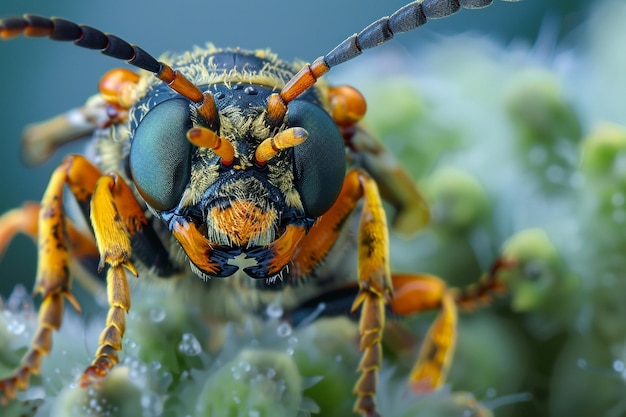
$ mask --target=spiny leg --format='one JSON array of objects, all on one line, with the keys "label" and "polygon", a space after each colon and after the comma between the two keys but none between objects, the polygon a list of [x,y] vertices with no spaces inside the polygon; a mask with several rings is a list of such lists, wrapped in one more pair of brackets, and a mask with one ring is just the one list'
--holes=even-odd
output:
[{"label": "spiny leg", "polygon": [[507,290],[506,284],[500,277],[500,272],[508,269],[518,264],[517,260],[509,258],[499,257],[492,265],[488,272],[483,275],[478,282],[470,284],[469,286],[462,288],[451,288],[450,291],[454,298],[455,302],[459,308],[465,311],[474,311],[477,305],[484,305],[490,302],[493,294],[504,294]]},{"label": "spiny leg", "polygon": [[354,410],[367,416],[377,416],[375,398],[378,370],[382,361],[381,340],[385,317],[385,302],[391,297],[392,289],[390,279],[388,249],[388,235],[385,215],[375,182],[364,171],[352,170],[347,174],[341,191],[335,204],[317,222],[300,242],[292,260],[292,268],[290,276],[295,279],[311,275],[330,250],[337,239],[345,223],[360,201],[364,200],[359,227],[359,287],[358,294],[351,308],[352,313],[361,308],[359,327],[361,337],[360,346],[363,353],[358,369],[361,375],[353,390],[358,397]]},{"label": "spiny leg", "polygon": [[358,369],[361,374],[355,385],[354,392],[358,396],[354,407],[355,411],[367,416],[379,416],[376,408],[375,397],[377,386],[378,373],[382,360],[382,333],[385,323],[385,303],[391,299],[393,290],[391,280],[389,262],[389,249],[388,232],[385,215],[379,193],[374,181],[363,172],[351,171],[345,181],[357,181],[363,194],[364,201],[359,223],[358,250],[358,262],[359,292],[352,306],[353,312],[361,308],[359,324],[359,331],[361,336],[360,347],[363,353]]},{"label": "spiny leg", "polygon": [[[67,242],[71,257],[70,268],[73,278],[77,280],[81,286],[94,295],[102,290],[103,283],[90,273],[85,267],[91,268],[98,260],[99,255],[94,238],[90,232],[76,227],[71,219],[66,219],[65,226],[67,234]],[[4,254],[6,249],[17,234],[23,234],[37,240],[39,225],[38,217],[41,204],[34,202],[26,202],[21,207],[10,210],[0,217],[0,260]]]},{"label": "spiny leg", "polygon": [[410,379],[410,385],[415,392],[420,393],[433,391],[443,385],[453,357],[457,338],[457,307],[453,296],[442,279],[430,275],[408,274],[394,274],[392,278],[395,294],[390,303],[390,308],[395,314],[408,315],[436,309],[441,310],[430,328],[421,347],[416,363],[411,372]]},{"label": "spiny leg", "polygon": [[101,257],[99,268],[103,269],[108,263],[107,278],[107,295],[109,306],[105,327],[99,338],[99,346],[92,364],[84,371],[79,384],[84,387],[92,384],[95,380],[105,376],[118,361],[117,353],[122,347],[122,340],[125,330],[125,314],[129,311],[131,299],[125,268],[137,277],[137,272],[130,261],[131,253],[131,237],[139,233],[148,222],[142,209],[127,184],[114,173],[99,179],[96,185],[91,202],[91,221]]},{"label": "spiny leg", "polygon": [[[5,253],[6,249],[10,243],[18,233],[24,234],[36,240],[38,235],[39,225],[39,218],[40,204],[33,202],[26,202],[21,207],[13,209],[0,216],[0,258]],[[93,237],[75,227],[73,223],[68,219],[65,224],[70,253],[72,258],[80,260],[88,258],[93,258],[98,256],[98,251]]]},{"label": "spiny leg", "polygon": [[[79,305],[71,293],[71,285],[68,241],[77,254],[94,252],[88,243],[89,239],[79,233],[71,226],[64,213],[63,198],[64,186],[68,186],[81,207],[92,200],[92,222],[101,257],[101,265],[108,263],[113,266],[108,272],[108,290],[111,310],[107,319],[107,326],[101,337],[101,344],[117,348],[116,338],[121,339],[124,327],[124,317],[119,310],[129,310],[129,299],[124,274],[120,272],[123,265],[135,272],[128,260],[130,253],[130,237],[140,233],[147,220],[129,188],[114,176],[102,177],[98,169],[83,157],[74,155],[67,157],[54,172],[42,200],[38,219],[33,221],[32,208],[14,211],[12,215],[12,234],[21,231],[31,235],[38,228],[38,266],[35,293],[41,293],[43,298],[39,314],[39,324],[29,350],[24,357],[20,366],[12,375],[0,381],[0,391],[4,391],[6,399],[13,398],[18,390],[27,388],[30,375],[39,372],[42,357],[50,352],[52,345],[52,332],[61,326],[63,311],[63,297],[67,298],[78,311]],[[100,364],[107,348],[100,347],[95,363]],[[109,353],[107,357],[117,359],[116,355]],[[114,326],[119,332],[110,331]],[[15,218],[19,220],[17,230]]]},{"label": "spiny leg", "polygon": [[62,320],[64,303],[63,297],[67,298],[77,310],[80,310],[78,303],[71,293],[71,279],[69,273],[69,254],[66,244],[65,220],[62,199],[64,187],[70,175],[72,161],[68,158],[54,171],[43,197],[39,211],[38,228],[38,259],[37,274],[34,293],[40,293],[43,298],[38,317],[39,323],[32,340],[30,348],[22,359],[20,366],[13,374],[0,381],[0,391],[4,391],[4,401],[14,397],[18,389],[26,389],[31,375],[39,372],[42,357],[50,352],[52,344],[52,330],[59,330]]},{"label": "spiny leg", "polygon": [[509,266],[509,262],[498,260],[479,282],[462,289],[456,288],[448,288],[443,280],[435,276],[415,274],[393,274],[392,279],[394,290],[394,297],[388,305],[393,313],[404,316],[431,310],[440,310],[438,315],[428,332],[410,376],[410,385],[414,392],[419,393],[429,392],[437,389],[442,386],[452,361],[456,345],[457,333],[457,309],[473,310],[477,303],[486,303],[493,293],[500,293],[504,290],[504,286],[496,276],[501,269]]}]

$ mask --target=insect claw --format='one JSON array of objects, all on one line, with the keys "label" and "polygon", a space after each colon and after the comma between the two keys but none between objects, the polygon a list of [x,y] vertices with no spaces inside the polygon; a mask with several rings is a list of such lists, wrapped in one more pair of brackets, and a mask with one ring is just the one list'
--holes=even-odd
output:
[{"label": "insect claw", "polygon": [[72,293],[68,292],[67,291],[64,295],[66,299],[73,307],[78,313],[81,313],[81,309],[80,305],[78,301]]},{"label": "insect claw", "polygon": [[132,274],[136,277],[138,277],[138,273],[136,269],[133,264],[129,261],[127,261],[122,264],[131,274]]}]

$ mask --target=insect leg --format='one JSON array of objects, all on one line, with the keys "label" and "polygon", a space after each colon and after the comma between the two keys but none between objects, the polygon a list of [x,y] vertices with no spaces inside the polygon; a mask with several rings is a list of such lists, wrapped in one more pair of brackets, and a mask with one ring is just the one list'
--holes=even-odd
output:
[{"label": "insect leg", "polygon": [[106,117],[105,103],[95,99],[92,103],[79,108],[73,109],[65,113],[44,121],[27,126],[22,137],[22,159],[30,166],[38,165],[46,161],[56,149],[66,143],[86,137],[91,134],[98,125],[96,121]]},{"label": "insect leg", "polygon": [[504,258],[498,258],[489,271],[482,276],[479,281],[463,288],[452,288],[451,292],[457,305],[462,309],[467,311],[471,311],[475,309],[477,304],[486,304],[490,302],[493,294],[503,294],[507,289],[505,283],[499,278],[499,273],[517,264],[516,259]]},{"label": "insect leg", "polygon": [[148,223],[142,209],[127,184],[115,174],[100,177],[96,184],[91,201],[91,221],[100,253],[100,270],[108,263],[107,278],[107,294],[109,309],[104,330],[100,334],[99,345],[92,363],[84,372],[80,380],[81,386],[88,386],[97,378],[103,377],[118,361],[117,353],[122,347],[122,340],[125,329],[125,314],[129,311],[131,299],[125,268],[137,277],[137,273],[130,260],[132,251],[130,238],[141,230]]},{"label": "insect leg", "polygon": [[454,288],[447,288],[446,284],[439,278],[429,275],[407,274],[394,274],[392,278],[394,290],[394,297],[389,304],[391,311],[396,314],[407,315],[429,310],[439,309],[440,313],[428,332],[415,365],[411,371],[410,382],[414,392],[428,392],[438,388],[444,383],[454,353],[456,342],[457,308],[468,310],[474,309],[477,303],[487,303],[493,293],[500,293],[504,291],[504,285],[498,278],[498,272],[511,265],[511,261],[503,260],[498,260],[479,282],[462,289]]},{"label": "insect leg", "polygon": [[444,281],[431,275],[407,274],[394,274],[392,280],[394,287],[394,297],[390,303],[390,308],[395,314],[406,315],[436,309],[441,311],[430,328],[422,346],[417,361],[411,372],[410,383],[413,390],[420,393],[429,392],[438,388],[444,383],[456,347],[457,308],[453,294],[447,287]]},{"label": "insect leg", "polygon": [[428,203],[416,186],[415,182],[392,154],[388,152],[382,144],[368,131],[361,126],[357,126],[355,134],[349,139],[349,146],[352,151],[351,155],[355,164],[364,169],[376,182],[383,198],[394,206],[395,210],[392,221],[392,227],[396,230],[409,235],[418,231],[428,223],[430,217]]},{"label": "insect leg", "polygon": [[359,182],[357,170],[347,175],[337,200],[329,210],[321,217],[301,240],[292,258],[292,264],[290,276],[294,279],[310,276],[326,257],[332,248],[349,216],[354,210],[364,195]]},{"label": "insect leg", "polygon": [[39,204],[32,202],[27,202],[21,207],[13,209],[0,216],[0,257],[3,255],[7,247],[13,239],[19,232],[35,239],[38,232],[38,222]]},{"label": "insect leg", "polygon": [[295,279],[311,275],[332,248],[349,216],[361,200],[365,199],[359,226],[359,284],[358,295],[351,308],[352,313],[361,308],[359,327],[361,338],[360,347],[363,352],[358,371],[362,373],[353,390],[358,396],[354,410],[367,416],[377,416],[375,397],[378,370],[382,361],[381,339],[385,316],[385,303],[391,296],[392,291],[389,268],[387,225],[380,197],[375,183],[364,171],[352,170],[347,175],[337,200],[329,211],[325,213],[302,239],[294,254],[290,276]]},{"label": "insect leg", "polygon": [[358,181],[363,194],[364,203],[359,222],[358,251],[358,262],[359,292],[352,306],[353,312],[360,308],[359,332],[361,336],[360,347],[363,352],[358,369],[361,375],[355,385],[354,392],[358,397],[354,407],[355,411],[367,416],[377,416],[375,397],[377,386],[378,373],[382,360],[382,347],[381,343],[385,320],[385,303],[392,298],[392,286],[389,263],[389,249],[388,232],[385,215],[376,183],[364,172],[353,171],[347,176],[346,181]]},{"label": "insect leg", "polygon": [[80,310],[78,303],[71,292],[71,278],[69,272],[69,253],[66,242],[65,216],[62,199],[64,187],[68,180],[72,166],[72,158],[67,158],[54,172],[42,199],[38,222],[38,258],[37,275],[34,292],[42,294],[43,298],[38,317],[39,324],[31,343],[31,347],[22,360],[19,368],[10,376],[0,381],[0,391],[4,391],[4,401],[14,397],[17,390],[26,388],[31,375],[39,372],[42,357],[50,352],[52,345],[52,330],[59,330],[62,320],[65,297],[71,302],[75,309]]},{"label": "insect leg", "polygon": [[[39,218],[40,204],[33,202],[26,202],[19,208],[13,209],[0,216],[0,258],[3,255],[7,247],[13,239],[18,233],[22,233],[36,240],[38,235],[39,227]],[[67,240],[71,257],[84,264],[90,264],[98,259],[98,251],[93,238],[91,235],[75,227],[71,220],[66,219],[65,227],[67,235]]]}]

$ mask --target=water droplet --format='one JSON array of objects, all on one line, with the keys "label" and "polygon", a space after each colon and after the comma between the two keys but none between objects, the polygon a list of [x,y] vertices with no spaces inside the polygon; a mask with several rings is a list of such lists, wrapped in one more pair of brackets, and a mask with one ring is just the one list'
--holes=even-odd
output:
[{"label": "water droplet", "polygon": [[273,303],[268,305],[266,309],[266,313],[269,318],[277,319],[283,316],[283,309],[279,304]]},{"label": "water droplet", "polygon": [[32,298],[24,286],[20,284],[17,284],[12,291],[8,298],[6,302],[6,310],[13,312],[33,312],[33,305]]},{"label": "water droplet", "polygon": [[132,339],[127,337],[127,338],[124,339],[125,350],[133,350],[137,348],[137,343]]},{"label": "water droplet", "polygon": [[252,368],[250,363],[246,361],[240,361],[239,363],[239,367],[246,372],[250,372],[251,368]]},{"label": "water droplet", "polygon": [[200,354],[202,350],[200,343],[194,335],[190,333],[184,333],[178,347],[179,351],[184,354],[190,356],[196,356]]},{"label": "water droplet", "polygon": [[15,335],[20,335],[25,332],[26,327],[25,323],[22,321],[15,318],[8,322],[7,326],[7,330],[11,333]]},{"label": "water droplet", "polygon": [[156,417],[162,415],[163,409],[163,403],[160,397],[156,394],[152,392],[142,394],[141,399],[141,405],[143,409],[143,417]]},{"label": "water droplet", "polygon": [[292,331],[292,327],[286,322],[282,322],[277,326],[276,331],[279,337],[287,337],[291,335]]},{"label": "water droplet", "polygon": [[156,323],[162,322],[165,318],[166,316],[166,312],[164,308],[160,307],[154,307],[149,311],[150,320]]},{"label": "water droplet", "polygon": [[339,355],[339,354],[335,356],[335,361],[337,362],[341,362],[343,359],[342,355]]},{"label": "water droplet", "polygon": [[171,372],[163,372],[160,379],[159,380],[159,385],[162,387],[166,388],[170,386],[172,384],[173,380],[173,376]]},{"label": "water droplet", "polygon": [[257,95],[258,93],[258,92],[254,87],[250,86],[249,86],[244,89],[244,93],[245,93],[248,95]]},{"label": "water droplet", "polygon": [[612,366],[615,371],[620,373],[625,371],[626,369],[626,367],[623,361],[619,360],[615,360],[612,365]]}]

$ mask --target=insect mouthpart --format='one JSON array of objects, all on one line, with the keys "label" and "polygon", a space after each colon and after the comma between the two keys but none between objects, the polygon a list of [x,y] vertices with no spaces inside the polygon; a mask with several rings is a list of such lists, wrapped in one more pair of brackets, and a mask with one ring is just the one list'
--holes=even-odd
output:
[{"label": "insect mouthpart", "polygon": [[207,228],[206,235],[209,240],[221,246],[248,248],[255,246],[265,246],[275,240],[278,231],[277,229],[279,218],[278,212],[273,204],[264,199],[248,200],[229,199],[231,200],[222,200],[208,209],[206,217],[206,224]]}]

